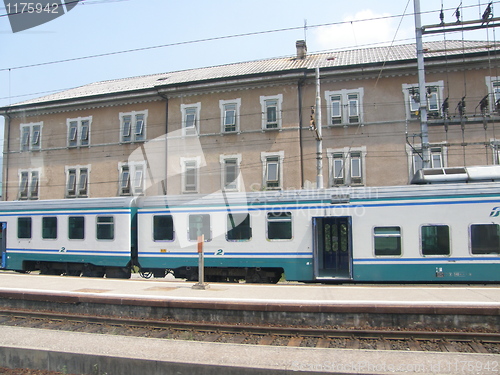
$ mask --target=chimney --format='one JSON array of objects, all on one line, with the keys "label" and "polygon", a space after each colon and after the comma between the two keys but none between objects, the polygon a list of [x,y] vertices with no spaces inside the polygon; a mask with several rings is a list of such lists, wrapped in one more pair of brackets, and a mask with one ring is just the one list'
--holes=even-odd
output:
[{"label": "chimney", "polygon": [[297,40],[296,42],[297,58],[300,59],[304,59],[306,56],[307,52],[307,48],[305,40]]}]

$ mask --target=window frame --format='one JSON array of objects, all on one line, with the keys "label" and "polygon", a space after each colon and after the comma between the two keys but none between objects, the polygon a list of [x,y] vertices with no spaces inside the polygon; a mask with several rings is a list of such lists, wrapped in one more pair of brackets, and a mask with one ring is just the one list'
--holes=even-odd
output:
[{"label": "window frame", "polygon": [[[426,103],[427,113],[429,118],[442,118],[443,115],[442,110],[442,104],[444,100],[444,80],[440,80],[435,82],[426,82],[425,84],[427,92],[431,89],[431,97],[435,97],[435,108],[432,108],[432,106],[429,94],[426,93]],[[419,119],[420,103],[413,99],[414,95],[420,96],[418,83],[407,84],[406,83],[402,85],[402,90],[404,98],[405,104],[406,120]]]},{"label": "window frame", "polygon": [[[42,236],[41,236],[43,240],[57,240],[58,236],[58,217],[56,216],[43,216],[42,219]],[[49,221],[53,223],[50,224],[46,223]],[[52,234],[54,230],[55,234]]]},{"label": "window frame", "polygon": [[[140,111],[122,112],[119,113],[120,127],[120,143],[129,143],[142,142],[146,141],[147,137],[147,125],[148,109]],[[140,131],[137,130],[139,126]]]},{"label": "window frame", "polygon": [[[262,131],[282,130],[283,94],[276,94],[278,95],[264,96],[260,96],[260,100],[262,113],[261,126]],[[275,108],[275,118],[273,121],[269,121],[269,116],[271,108]]]},{"label": "window frame", "polygon": [[[375,257],[401,257],[403,254],[403,250],[402,231],[400,225],[385,225],[373,227],[373,245],[374,253],[373,253]],[[399,239],[398,243],[399,253],[388,254],[377,253],[377,238],[384,238],[386,239],[391,238],[395,238]],[[395,229],[396,228],[399,230],[398,233],[387,233],[377,233],[376,229],[383,229],[383,228],[387,229],[391,228]]]},{"label": "window frame", "polygon": [[41,140],[42,136],[43,122],[38,122],[34,123],[20,123],[20,152],[33,151],[37,151],[41,150]]},{"label": "window frame", "polygon": [[[97,215],[95,219],[96,229],[96,241],[114,241],[115,237],[115,215]],[[111,219],[111,221],[99,221],[103,219]],[[107,234],[104,237],[103,234]]]},{"label": "window frame", "polygon": [[[221,134],[229,134],[240,133],[240,118],[241,98],[229,100],[219,100],[219,105],[221,116]],[[235,128],[232,131],[227,129],[228,124],[226,124],[228,110],[227,106],[234,106],[234,124],[230,125],[230,126]]]},{"label": "window frame", "polygon": [[[182,136],[196,136],[200,134],[200,121],[201,105],[201,101],[196,103],[188,104],[181,104],[180,108],[181,112]],[[193,125],[187,126],[188,122],[188,112],[194,114]]]},{"label": "window frame", "polygon": [[[226,214],[226,231],[225,236],[227,242],[246,242],[251,241],[253,233],[252,230],[252,221],[251,216],[248,212],[236,213],[230,212]],[[229,238],[232,237],[238,237],[233,234],[245,234],[245,230],[248,235],[243,238]],[[244,215],[246,217],[238,223],[234,223],[235,216],[238,218]],[[241,226],[247,222],[246,226],[242,228]]]},{"label": "window frame", "polygon": [[18,170],[19,181],[18,200],[38,200],[40,191],[40,176],[41,170],[37,168],[37,169]]},{"label": "window frame", "polygon": [[[292,211],[288,211],[272,211],[266,213],[266,239],[269,241],[292,241],[294,233],[293,226],[293,215]],[[278,237],[274,236],[270,239],[270,233],[284,233],[283,228],[270,230],[270,225],[276,224],[281,226],[284,223],[289,223],[289,229],[287,227],[287,231],[289,230],[289,236],[285,237]],[[280,215],[285,213],[285,216]]]},{"label": "window frame", "polygon": [[[196,242],[198,239],[198,233],[195,235],[193,235],[193,225],[196,224],[191,221],[192,218],[199,217],[201,218],[202,228],[202,235],[204,235],[204,242],[210,242],[212,239],[212,235],[211,222],[212,222],[210,214],[188,214],[188,240],[191,242]],[[208,218],[208,221],[205,220]]]},{"label": "window frame", "polygon": [[132,162],[128,163],[118,163],[118,196],[132,196],[143,195],[145,191],[146,181],[146,176],[145,172],[146,168],[146,162]]},{"label": "window frame", "polygon": [[363,100],[364,92],[364,87],[359,88],[345,89],[324,92],[324,97],[326,102],[327,116],[327,126],[339,126],[358,125],[364,122]]},{"label": "window frame", "polygon": [[[174,223],[173,216],[172,214],[167,214],[160,213],[156,214],[152,214],[152,236],[153,242],[171,242],[175,241],[176,236],[175,235],[175,227]],[[156,233],[160,233],[157,230],[158,225],[156,225],[156,219],[159,218],[169,218],[169,219],[171,223],[171,238],[158,238]]]},{"label": "window frame", "polygon": [[[242,158],[240,153],[233,155],[220,155],[219,159],[221,168],[221,190],[226,191],[240,191],[241,184],[240,179],[241,181],[240,172],[241,172],[240,167]],[[229,181],[228,171],[228,162],[234,163],[234,169],[235,177],[233,180]]]},{"label": "window frame", "polygon": [[[339,149],[327,149],[327,155],[329,163],[328,169],[329,177],[329,187],[342,186],[362,186],[366,185],[366,157],[367,151],[365,145],[360,147],[347,147]],[[357,161],[358,165],[354,166]]]},{"label": "window frame", "polygon": [[92,120],[92,115],[87,117],[71,118],[67,119],[67,148],[88,147],[90,144],[90,135]]},{"label": "window frame", "polygon": [[[200,181],[199,171],[201,162],[200,157],[188,158],[182,157],[180,158],[181,170],[181,190],[183,194],[192,194],[199,193]],[[191,178],[194,180],[192,184],[187,180]],[[188,176],[188,172],[190,173]]]},{"label": "window frame", "polygon": [[[489,222],[491,223],[473,223],[469,224],[468,233],[469,231],[469,249],[471,256],[500,256],[500,224]],[[490,226],[488,227],[496,226],[498,246],[496,253],[492,251],[488,252],[482,251],[484,252],[474,252],[474,245],[475,245],[477,248],[478,244],[472,244],[475,236],[472,226]],[[480,240],[484,240],[485,236],[478,235]]]},{"label": "window frame", "polygon": [[[406,144],[407,156],[408,154],[409,177],[410,182],[417,171],[421,169],[423,164],[422,155],[422,149],[420,144],[416,144],[411,147]],[[444,144],[430,144],[430,158],[431,168],[446,168],[448,164],[448,160],[447,155],[448,147]],[[439,156],[440,166],[435,165],[436,156]]]},{"label": "window frame", "polygon": [[[86,224],[85,222],[86,220],[84,215],[70,215],[72,216],[68,216],[68,240],[72,240],[81,241],[85,240],[86,234],[85,230]],[[77,234],[76,230],[78,230],[78,235],[80,230],[81,230],[81,238],[79,235],[77,236],[74,235]],[[79,227],[75,226],[80,224],[84,224]],[[73,227],[72,224],[76,224]]]},{"label": "window frame", "polygon": [[17,239],[20,240],[28,240],[32,239],[33,231],[33,220],[31,216],[19,216],[17,219]]},{"label": "window frame", "polygon": [[69,166],[65,167],[66,182],[65,189],[65,198],[84,198],[89,197],[89,185],[90,165],[86,166]]},{"label": "window frame", "polygon": [[[451,244],[451,229],[450,225],[446,224],[440,224],[429,223],[420,225],[419,230],[419,241],[420,253],[422,257],[449,257],[452,255],[451,252],[452,247]],[[423,229],[427,227],[442,228],[447,228],[447,247],[448,253],[441,253],[437,252],[433,253],[424,253],[424,236]],[[440,234],[436,233],[434,238],[436,242],[444,237],[442,233]],[[431,247],[427,247],[428,250]]]},{"label": "window frame", "polygon": [[[284,151],[277,152],[261,152],[262,172],[262,186],[267,190],[281,190],[283,187],[283,173],[284,155]],[[272,180],[269,179],[269,174],[270,170],[268,166],[276,164],[277,168],[276,175],[277,181],[276,179]]]}]

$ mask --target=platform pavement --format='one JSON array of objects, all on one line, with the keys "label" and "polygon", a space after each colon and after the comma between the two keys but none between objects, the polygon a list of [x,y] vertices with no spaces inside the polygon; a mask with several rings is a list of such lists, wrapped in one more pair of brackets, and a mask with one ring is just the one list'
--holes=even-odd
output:
[{"label": "platform pavement", "polygon": [[49,292],[53,294],[78,295],[93,295],[122,298],[194,301],[298,304],[330,305],[354,303],[358,305],[385,305],[416,305],[489,307],[500,308],[500,285],[339,285],[305,284],[296,283],[271,285],[255,284],[211,283],[206,290],[193,289],[194,282],[186,282],[169,278],[159,279],[141,279],[136,276],[129,280],[53,276],[30,274],[21,274],[8,271],[0,271],[0,291]]},{"label": "platform pavement", "polygon": [[123,375],[142,373],[147,375],[184,374],[188,375],[205,374],[264,374],[269,375],[294,373],[373,374],[437,374],[441,375],[476,374],[489,375],[498,373],[500,369],[500,356],[491,354],[447,353],[308,348],[211,343],[85,333],[79,333],[31,328],[5,327],[0,330],[0,364],[15,368],[16,359],[30,357],[31,368],[42,368],[65,373]]}]

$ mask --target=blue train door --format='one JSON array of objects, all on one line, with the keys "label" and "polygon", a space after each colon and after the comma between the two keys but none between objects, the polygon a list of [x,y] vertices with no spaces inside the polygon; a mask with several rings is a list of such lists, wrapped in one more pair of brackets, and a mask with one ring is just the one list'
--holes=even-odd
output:
[{"label": "blue train door", "polygon": [[351,217],[313,217],[315,269],[315,279],[344,279],[348,280],[352,278],[351,273],[352,256],[351,239]]},{"label": "blue train door", "polygon": [[5,222],[0,222],[0,262],[1,260],[0,268],[5,268],[6,266],[6,233],[7,223]]}]

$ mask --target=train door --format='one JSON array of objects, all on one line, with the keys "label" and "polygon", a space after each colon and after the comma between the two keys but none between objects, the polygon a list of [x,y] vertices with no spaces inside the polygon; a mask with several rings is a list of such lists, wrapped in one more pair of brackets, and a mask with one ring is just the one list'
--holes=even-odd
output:
[{"label": "train door", "polygon": [[5,222],[0,222],[0,268],[5,268],[6,266],[6,233],[7,223]]},{"label": "train door", "polygon": [[315,217],[313,221],[314,238],[315,276],[316,279],[351,279],[352,250],[351,245],[351,217]]}]

